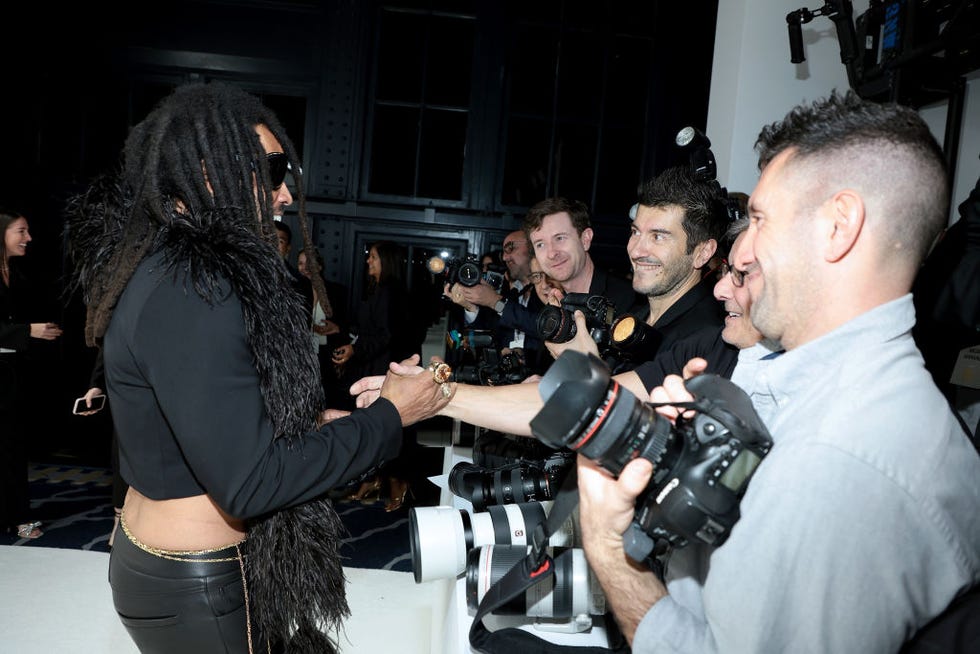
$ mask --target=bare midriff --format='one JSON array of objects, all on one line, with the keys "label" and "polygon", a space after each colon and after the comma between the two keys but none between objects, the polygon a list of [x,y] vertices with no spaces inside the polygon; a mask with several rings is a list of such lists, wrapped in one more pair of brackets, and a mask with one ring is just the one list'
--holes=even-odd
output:
[{"label": "bare midriff", "polygon": [[134,537],[147,546],[160,549],[178,551],[214,549],[236,544],[245,539],[245,527],[243,521],[233,518],[220,509],[207,494],[177,499],[153,500],[144,496],[131,487],[125,499],[124,514],[127,527]]}]

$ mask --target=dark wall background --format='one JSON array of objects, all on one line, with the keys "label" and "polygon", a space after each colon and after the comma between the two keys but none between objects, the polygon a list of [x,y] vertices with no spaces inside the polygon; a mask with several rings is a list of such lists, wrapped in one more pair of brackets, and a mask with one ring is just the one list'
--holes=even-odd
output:
[{"label": "dark wall background", "polygon": [[[2,103],[5,148],[0,160],[0,204],[17,207],[29,218],[34,241],[23,263],[35,285],[34,320],[53,320],[65,326],[65,336],[58,343],[39,343],[33,354],[32,400],[38,457],[53,453],[100,461],[108,450],[108,416],[87,419],[70,416],[70,401],[85,391],[94,354],[83,342],[84,308],[65,283],[71,269],[60,244],[64,200],[114,164],[128,130],[177,84],[196,79],[228,79],[259,95],[276,110],[303,156],[312,235],[325,260],[327,277],[348,287],[351,299],[360,295],[365,247],[384,237],[406,245],[409,276],[421,293],[438,293],[422,262],[443,250],[457,256],[499,248],[503,235],[517,228],[528,205],[555,194],[584,200],[593,210],[596,236],[591,253],[601,267],[626,272],[627,213],[641,181],[679,160],[672,138],[685,125],[705,126],[717,0],[620,2],[453,0],[375,1],[151,1],[119,5],[7,7],[0,53],[5,91]],[[297,228],[295,214],[283,218]]]}]

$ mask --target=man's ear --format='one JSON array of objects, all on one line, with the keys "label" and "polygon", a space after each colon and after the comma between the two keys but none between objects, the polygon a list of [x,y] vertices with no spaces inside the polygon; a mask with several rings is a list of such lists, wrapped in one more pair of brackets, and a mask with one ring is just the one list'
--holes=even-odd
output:
[{"label": "man's ear", "polygon": [[865,207],[862,196],[854,189],[846,189],[836,193],[826,204],[830,214],[826,217],[828,222],[824,252],[825,260],[832,263],[842,260],[853,248],[863,228],[865,217]]},{"label": "man's ear", "polygon": [[709,239],[695,246],[694,251],[694,268],[700,269],[706,266],[717,250],[717,241],[713,239]]},{"label": "man's ear", "polygon": [[580,238],[584,250],[588,252],[592,240],[594,235],[592,228],[586,228],[581,232]]}]

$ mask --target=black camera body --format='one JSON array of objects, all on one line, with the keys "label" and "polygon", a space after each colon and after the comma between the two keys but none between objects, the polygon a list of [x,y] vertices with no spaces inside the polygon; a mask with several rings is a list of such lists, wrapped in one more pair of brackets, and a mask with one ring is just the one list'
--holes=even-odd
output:
[{"label": "black camera body", "polygon": [[605,364],[595,356],[567,350],[555,361],[538,386],[545,405],[529,424],[535,437],[551,447],[567,447],[586,456],[615,476],[635,457],[645,457],[655,465],[648,488],[638,497],[633,521],[625,537],[625,552],[636,561],[645,561],[650,554],[667,546],[682,547],[692,540],[716,546],[723,544],[740,515],[739,502],[753,473],[772,445],[771,437],[742,389],[718,375],[699,375],[685,384],[696,400],[690,405],[696,412],[692,419],[678,418],[673,424],[655,411],[655,406],[642,402],[611,378]]},{"label": "black camera body", "polygon": [[472,353],[474,355],[472,359],[460,357],[455,365],[453,380],[462,383],[489,386],[497,386],[515,384],[523,382],[531,373],[525,362],[522,354],[518,351],[512,351],[502,355],[494,348],[491,340],[488,344],[477,347]]},{"label": "black camera body", "polygon": [[506,269],[496,265],[488,265],[488,270],[484,273],[479,257],[473,254],[467,254],[462,258],[445,260],[445,272],[446,282],[452,285],[456,283],[466,287],[473,287],[485,280],[496,292],[501,293],[506,283],[505,273]]},{"label": "black camera body", "polygon": [[574,311],[579,309],[583,313],[591,336],[602,352],[609,344],[611,327],[615,319],[615,306],[610,300],[602,296],[585,293],[567,293],[559,306],[548,305],[542,308],[537,319],[537,328],[542,340],[557,343],[569,342],[577,334],[577,327],[574,318]]}]

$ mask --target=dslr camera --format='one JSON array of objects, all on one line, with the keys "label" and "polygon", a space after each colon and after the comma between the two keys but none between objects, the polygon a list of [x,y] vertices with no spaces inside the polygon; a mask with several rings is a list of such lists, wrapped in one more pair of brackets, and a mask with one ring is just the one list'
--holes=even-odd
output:
[{"label": "dslr camera", "polygon": [[583,293],[568,293],[563,299],[560,306],[547,305],[540,311],[537,321],[537,329],[543,340],[555,343],[569,342],[577,334],[577,327],[574,318],[574,310],[580,310],[584,315],[590,335],[597,344],[601,353],[609,344],[611,327],[615,319],[615,306],[611,301],[602,296]]},{"label": "dslr camera", "polygon": [[444,274],[446,283],[452,285],[456,283],[466,287],[473,287],[485,280],[497,293],[502,293],[506,280],[504,274],[505,270],[496,265],[489,266],[487,272],[483,271],[479,257],[474,254],[467,254],[463,257],[445,260],[437,256],[432,257],[427,264],[427,269],[431,272],[437,274]]},{"label": "dslr camera", "polygon": [[668,547],[683,547],[691,540],[717,546],[725,541],[739,516],[739,503],[756,468],[772,447],[771,437],[752,406],[749,397],[737,385],[717,375],[703,374],[685,382],[695,401],[675,404],[678,408],[696,410],[693,418],[678,417],[673,424],[612,379],[605,364],[596,357],[569,350],[557,358],[538,386],[545,405],[529,423],[535,438],[554,448],[566,447],[589,458],[615,476],[635,457],[646,457],[655,467],[649,484],[637,499],[632,525],[624,535],[624,550],[638,563]]},{"label": "dslr camera", "polygon": [[490,330],[453,330],[447,333],[447,347],[450,351],[446,359],[454,367],[453,380],[462,383],[495,386],[520,383],[532,373],[526,365],[522,350],[514,350],[502,355],[495,347]]}]

